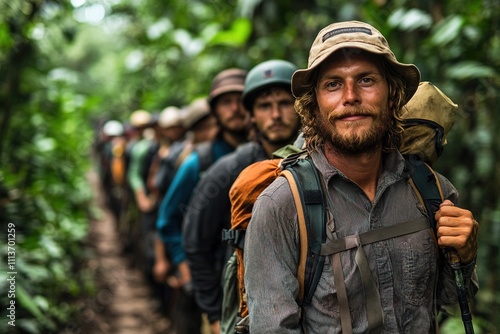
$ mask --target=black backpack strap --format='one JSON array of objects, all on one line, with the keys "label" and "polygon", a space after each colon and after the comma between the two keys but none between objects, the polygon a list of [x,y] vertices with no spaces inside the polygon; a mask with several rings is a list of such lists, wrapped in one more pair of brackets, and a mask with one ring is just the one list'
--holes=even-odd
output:
[{"label": "black backpack strap", "polygon": [[[437,223],[435,219],[435,215],[439,208],[444,198],[439,180],[433,169],[429,165],[422,161],[410,157],[406,159],[406,164],[408,171],[409,169],[410,177],[409,182],[420,201],[424,206],[428,216],[428,220],[436,236],[436,228]],[[440,256],[438,262],[443,263],[443,253],[439,252]],[[438,328],[437,316],[434,320],[434,327]],[[435,307],[435,312],[437,313],[441,306],[436,304]],[[436,286],[438,284],[436,280]],[[435,297],[434,300],[438,300]]]},{"label": "black backpack strap", "polygon": [[[299,218],[305,222],[305,231],[300,232],[300,221],[299,224],[299,232],[301,235],[301,257],[302,261],[299,261],[299,267],[299,275],[303,275],[303,292],[300,293],[303,297],[302,301],[299,295],[299,303],[306,305],[310,303],[322,273],[325,257],[320,255],[321,251],[321,245],[326,241],[326,212],[323,188],[321,178],[311,159],[308,155],[307,157],[298,159],[289,158],[283,162],[283,169],[282,174],[287,178],[291,186],[296,187],[292,184],[296,184],[297,192],[300,198],[300,204],[295,195]],[[304,211],[302,216],[299,211]],[[307,259],[303,260],[305,254]],[[302,154],[297,154],[296,158]],[[302,236],[306,233],[307,237]],[[301,282],[301,276],[298,281]],[[303,274],[300,273],[303,269]]]},{"label": "black backpack strap", "polygon": [[444,198],[438,178],[433,169],[429,165],[422,161],[414,159],[406,159],[406,165],[410,174],[410,178],[409,182],[420,201],[425,207],[431,227],[436,231],[436,222],[434,217],[440,206]]},{"label": "black backpack strap", "polygon": [[199,168],[200,173],[201,173],[207,170],[213,162],[214,159],[212,150],[212,146],[213,142],[211,141],[206,141],[208,142],[203,142],[196,145],[194,149],[198,156],[200,170]]},{"label": "black backpack strap", "polygon": [[242,249],[244,249],[245,238],[246,230],[242,229],[223,229],[222,231],[221,240],[225,242],[228,242],[231,246],[236,247]]}]

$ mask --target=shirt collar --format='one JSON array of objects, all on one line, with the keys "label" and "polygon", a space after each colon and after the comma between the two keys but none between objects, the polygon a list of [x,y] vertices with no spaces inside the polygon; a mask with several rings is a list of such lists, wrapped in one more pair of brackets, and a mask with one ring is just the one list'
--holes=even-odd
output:
[{"label": "shirt collar", "polygon": [[[384,184],[389,184],[401,179],[401,178],[405,177],[405,160],[398,150],[394,150],[384,154],[384,161],[382,174],[379,181],[379,185]],[[329,163],[323,151],[311,151],[311,156],[317,169],[320,171],[324,178],[326,185],[331,178],[338,175],[344,178],[348,178],[343,173]]]}]

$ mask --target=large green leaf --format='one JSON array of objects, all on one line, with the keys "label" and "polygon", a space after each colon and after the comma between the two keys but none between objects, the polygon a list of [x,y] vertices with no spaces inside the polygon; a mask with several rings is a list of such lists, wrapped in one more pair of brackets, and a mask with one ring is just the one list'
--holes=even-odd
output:
[{"label": "large green leaf", "polygon": [[394,11],[389,17],[388,22],[392,27],[407,31],[412,31],[421,28],[427,28],[431,27],[432,23],[432,18],[430,14],[423,11],[415,8],[407,10],[403,8],[401,8]]},{"label": "large green leaf", "polygon": [[227,30],[220,31],[213,36],[208,45],[223,45],[236,47],[240,47],[246,43],[252,31],[251,21],[247,19],[243,18],[239,18],[233,21],[229,29]]},{"label": "large green leaf", "polygon": [[494,78],[497,74],[494,68],[480,63],[475,61],[463,61],[452,65],[447,69],[446,74],[450,79],[463,80],[468,80],[482,78]]},{"label": "large green leaf", "polygon": [[33,297],[33,296],[26,291],[22,285],[17,285],[16,288],[16,298],[20,305],[27,310],[33,315],[37,318],[39,319],[43,318],[43,314]]},{"label": "large green leaf", "polygon": [[431,40],[434,45],[439,46],[443,46],[447,44],[456,39],[460,35],[462,26],[464,25],[464,18],[458,15],[452,15],[439,23],[433,28],[433,32]]}]

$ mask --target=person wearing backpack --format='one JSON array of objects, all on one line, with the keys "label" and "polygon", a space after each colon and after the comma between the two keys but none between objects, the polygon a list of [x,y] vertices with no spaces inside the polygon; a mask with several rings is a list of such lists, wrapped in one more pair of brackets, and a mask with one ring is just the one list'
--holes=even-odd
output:
[{"label": "person wearing backpack", "polygon": [[[187,133],[183,140],[179,140],[174,142],[170,145],[168,154],[161,159],[158,172],[154,176],[152,188],[156,188],[159,194],[159,203],[164,196],[175,174],[177,169],[185,158],[192,152],[195,145],[199,143],[211,140],[215,137],[217,130],[216,120],[214,116],[210,111],[210,107],[205,96],[192,101],[187,107],[183,109],[182,124]],[[169,317],[175,307],[175,302],[178,292],[176,285],[176,280],[173,276],[173,268],[166,250],[165,246],[157,234],[154,240],[154,248],[155,254],[153,270],[154,277],[157,282],[165,285],[166,290],[173,293],[166,296],[169,303],[166,305],[165,312]],[[174,282],[173,287],[170,287],[169,282]],[[159,121],[161,124],[161,114]]]},{"label": "person wearing backpack", "polygon": [[144,162],[147,157],[151,146],[155,145],[154,132],[153,127],[156,122],[151,113],[145,110],[135,110],[130,116],[130,123],[139,133],[139,138],[133,145],[130,150],[130,154],[127,175],[127,179],[133,192],[138,208],[142,213],[151,211],[154,207],[155,199],[148,195],[146,180],[148,172],[146,164]]},{"label": "person wearing backpack", "polygon": [[182,243],[182,230],[183,218],[190,198],[197,183],[202,175],[211,164],[223,156],[235,150],[235,148],[247,140],[248,132],[250,125],[250,116],[241,103],[241,95],[243,91],[246,71],[241,69],[233,68],[221,71],[213,80],[208,99],[211,111],[217,120],[219,128],[219,132],[213,140],[196,145],[193,151],[179,167],[160,205],[156,224],[157,232],[167,251],[175,268],[178,285],[181,289],[174,316],[174,326],[177,334],[187,333],[192,334],[199,333],[201,329],[201,312],[194,299],[192,288],[191,275],[186,259],[186,255]]},{"label": "person wearing backpack", "polygon": [[115,219],[119,218],[122,208],[121,206],[123,194],[123,187],[125,175],[125,160],[123,154],[126,142],[124,135],[124,129],[123,125],[120,121],[112,119],[103,124],[102,132],[104,137],[101,153],[102,186],[105,196],[107,205],[113,214]]},{"label": "person wearing backpack", "polygon": [[297,66],[285,60],[273,59],[261,63],[252,68],[246,77],[242,100],[244,105],[252,117],[254,139],[238,147],[236,151],[223,157],[211,166],[197,185],[184,218],[183,231],[184,246],[191,271],[193,286],[198,304],[206,312],[214,333],[219,333],[221,316],[222,292],[221,280],[223,267],[232,252],[232,247],[221,240],[221,231],[230,227],[230,204],[228,195],[229,189],[241,170],[253,162],[270,158],[275,150],[293,142],[297,136],[300,126],[300,121],[294,109],[294,98],[291,93],[291,77]]},{"label": "person wearing backpack", "polygon": [[[444,198],[435,215],[436,235],[429,227],[425,209],[408,181],[410,176],[405,160],[398,150],[402,133],[401,110],[414,94],[420,82],[420,72],[416,66],[398,62],[383,35],[371,25],[356,21],[334,23],[321,30],[312,45],[307,68],[296,71],[292,78],[292,92],[297,99],[295,106],[302,119],[303,131],[307,152],[315,171],[309,174],[309,179],[317,176],[322,188],[323,197],[313,192],[303,192],[307,201],[325,206],[323,225],[327,239],[312,249],[303,248],[297,208],[288,178],[278,177],[260,195],[255,203],[245,239],[245,285],[251,333],[437,333],[437,311],[440,305],[457,303],[457,294],[451,264],[441,259],[439,249],[454,249],[460,262],[466,292],[471,298],[478,290],[475,268],[478,224],[470,211],[457,206],[458,192],[445,177],[436,173]],[[301,270],[299,260],[303,249],[324,260],[308,303],[298,302],[302,290],[297,275]],[[404,230],[423,223],[428,224],[411,232]],[[377,240],[366,240],[367,235]],[[303,178],[300,182],[311,181]]]}]

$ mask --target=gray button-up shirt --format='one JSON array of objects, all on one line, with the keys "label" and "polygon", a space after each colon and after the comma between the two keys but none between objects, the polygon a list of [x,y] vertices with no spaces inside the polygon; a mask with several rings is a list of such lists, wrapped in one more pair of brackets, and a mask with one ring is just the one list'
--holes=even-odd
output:
[{"label": "gray button-up shirt", "polygon": [[[246,233],[245,250],[245,281],[250,317],[250,331],[257,334],[272,333],[341,333],[340,315],[331,258],[326,258],[322,276],[316,289],[312,302],[301,311],[296,301],[299,291],[299,283],[296,277],[300,245],[296,210],[290,188],[285,178],[279,176],[261,195],[255,204],[252,218]],[[365,245],[364,249],[372,275],[379,290],[384,323],[382,333],[433,333],[437,304],[456,303],[456,292],[450,266],[438,262],[439,254],[433,233],[430,229]],[[373,204],[358,186],[329,164],[323,153],[314,152],[312,156],[314,163],[323,176],[330,200],[328,207],[330,219],[327,223],[327,235],[330,240],[335,236],[340,238],[419,218],[427,214],[409,184],[403,156],[396,152],[386,155],[382,172],[377,187]],[[340,253],[354,333],[365,333],[368,329],[366,301],[360,276],[355,260],[356,248]],[[470,296],[477,292],[477,281],[474,262],[464,268],[464,277]],[[438,174],[445,197],[457,204],[458,192],[447,179]]]}]

